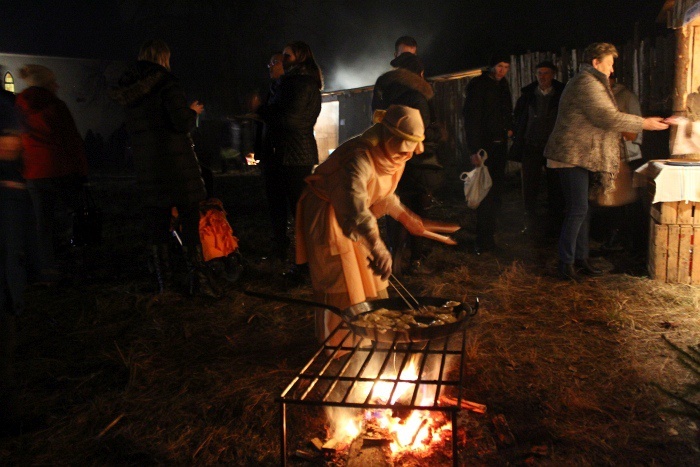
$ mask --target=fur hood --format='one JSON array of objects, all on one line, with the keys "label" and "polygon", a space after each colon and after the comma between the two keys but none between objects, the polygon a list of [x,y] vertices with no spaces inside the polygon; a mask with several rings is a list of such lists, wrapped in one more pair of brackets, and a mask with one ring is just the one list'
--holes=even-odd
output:
[{"label": "fur hood", "polygon": [[109,96],[118,103],[124,106],[129,106],[134,104],[145,96],[149,94],[159,85],[168,78],[175,79],[172,74],[160,65],[151,62],[143,61],[138,61],[133,67],[126,71],[119,80],[119,86],[109,90]]},{"label": "fur hood", "polygon": [[431,85],[422,77],[408,70],[400,68],[398,68],[385,73],[381,77],[382,86],[386,88],[397,84],[420,92],[428,101],[435,95]]}]

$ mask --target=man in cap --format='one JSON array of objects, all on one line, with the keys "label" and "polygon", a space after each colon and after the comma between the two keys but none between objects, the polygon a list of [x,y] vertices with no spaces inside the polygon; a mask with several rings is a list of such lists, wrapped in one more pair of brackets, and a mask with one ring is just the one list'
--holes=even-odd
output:
[{"label": "man in cap", "polygon": [[[509,159],[521,162],[522,190],[525,211],[523,233],[531,231],[536,224],[535,220],[538,194],[543,169],[546,165],[544,149],[557,117],[559,100],[565,84],[555,79],[557,68],[552,61],[543,61],[536,65],[536,80],[522,89],[522,93],[516,104],[514,114],[515,125],[513,143],[509,155]],[[563,211],[563,196],[559,187],[559,180],[553,170],[549,169],[547,173],[548,206],[554,219],[560,222]]]}]

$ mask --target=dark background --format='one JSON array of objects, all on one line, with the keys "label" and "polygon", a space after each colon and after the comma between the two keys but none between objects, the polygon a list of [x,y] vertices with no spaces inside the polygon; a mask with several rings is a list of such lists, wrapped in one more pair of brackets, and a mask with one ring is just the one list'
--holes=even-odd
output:
[{"label": "dark background", "polygon": [[654,24],[664,0],[511,0],[413,1],[319,0],[192,0],[52,1],[24,0],[1,6],[0,52],[123,60],[133,60],[141,42],[149,38],[163,38],[172,47],[172,71],[182,79],[190,98],[203,100],[209,111],[220,113],[238,112],[245,93],[265,85],[267,78],[266,64],[271,52],[282,49],[286,42],[297,39],[309,42],[325,75],[327,90],[350,88],[372,84],[379,74],[388,69],[395,39],[402,35],[412,35],[419,41],[419,52],[426,65],[426,77],[482,66],[494,51],[516,54],[528,51],[557,51],[562,47],[583,47],[593,41],[624,42],[633,38],[636,31],[641,37],[648,37],[665,27]]}]

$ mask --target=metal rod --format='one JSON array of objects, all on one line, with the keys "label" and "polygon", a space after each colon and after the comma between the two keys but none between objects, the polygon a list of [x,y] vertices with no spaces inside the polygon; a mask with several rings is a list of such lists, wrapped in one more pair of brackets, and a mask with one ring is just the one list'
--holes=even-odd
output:
[{"label": "metal rod", "polygon": [[[387,402],[389,402],[392,400],[400,382],[402,383],[401,376],[407,365],[411,359],[411,349],[414,343],[409,343],[409,348],[402,354],[404,355],[398,371],[394,380],[394,384]],[[385,380],[388,382],[391,380]]]},{"label": "metal rod", "polygon": [[286,424],[286,404],[283,402],[281,402],[281,408],[280,412],[281,420],[281,462],[282,466],[287,466],[287,447]]},{"label": "metal rod", "polygon": [[457,439],[458,438],[457,433],[457,411],[453,411],[451,416],[452,426],[452,461],[453,467],[458,467],[459,463]]},{"label": "metal rod", "polygon": [[[326,401],[333,393],[338,384],[352,362],[353,358],[357,351],[357,346],[356,344],[348,357],[347,357],[345,362],[334,378],[333,382],[331,383],[326,392],[322,396],[321,400]],[[353,334],[348,333],[345,338],[341,344],[341,345]],[[355,339],[354,334],[352,339]]]},{"label": "metal rod", "polygon": [[[392,352],[387,352],[383,362],[378,372],[377,373],[377,377],[373,383],[371,388],[365,401],[366,404],[368,404],[372,397],[376,388],[377,382],[380,381],[379,377],[384,374],[384,373],[392,355]],[[396,344],[392,345],[392,350],[395,349],[395,345]]]},{"label": "metal rod", "polygon": [[349,398],[357,384],[359,383],[363,373],[370,362],[376,350],[376,342],[374,342],[370,350],[367,354],[364,361],[356,374],[354,379],[342,399],[342,402],[347,402],[348,397]]},{"label": "metal rod", "polygon": [[[340,324],[324,342],[322,350],[334,348],[335,349],[332,354],[328,359],[322,369],[317,374],[313,382],[309,386],[302,396],[302,399],[306,398],[307,396],[315,386],[332,363],[333,359],[342,348],[345,341],[353,335],[349,331],[338,346],[328,346],[327,343],[340,329],[344,327],[342,323]],[[322,398],[324,401],[334,386],[333,385],[327,389]]]}]

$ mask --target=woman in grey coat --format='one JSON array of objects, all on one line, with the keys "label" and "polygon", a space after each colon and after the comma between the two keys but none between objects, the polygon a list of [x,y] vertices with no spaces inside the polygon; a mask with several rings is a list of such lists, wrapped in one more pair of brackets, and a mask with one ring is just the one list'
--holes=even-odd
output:
[{"label": "woman in grey coat", "polygon": [[643,118],[639,116],[623,113],[618,110],[608,79],[613,69],[614,60],[618,55],[616,48],[610,43],[593,43],[585,49],[579,73],[568,82],[560,100],[558,117],[545,149],[549,168],[557,169],[564,194],[566,212],[558,244],[559,258],[559,273],[563,279],[579,281],[578,270],[587,275],[601,275],[602,271],[592,266],[588,260],[589,213],[588,209],[589,189],[608,191],[614,189],[614,179],[619,167],[621,146],[623,142],[621,132],[639,133],[643,130],[665,130],[669,126],[659,117]]}]

